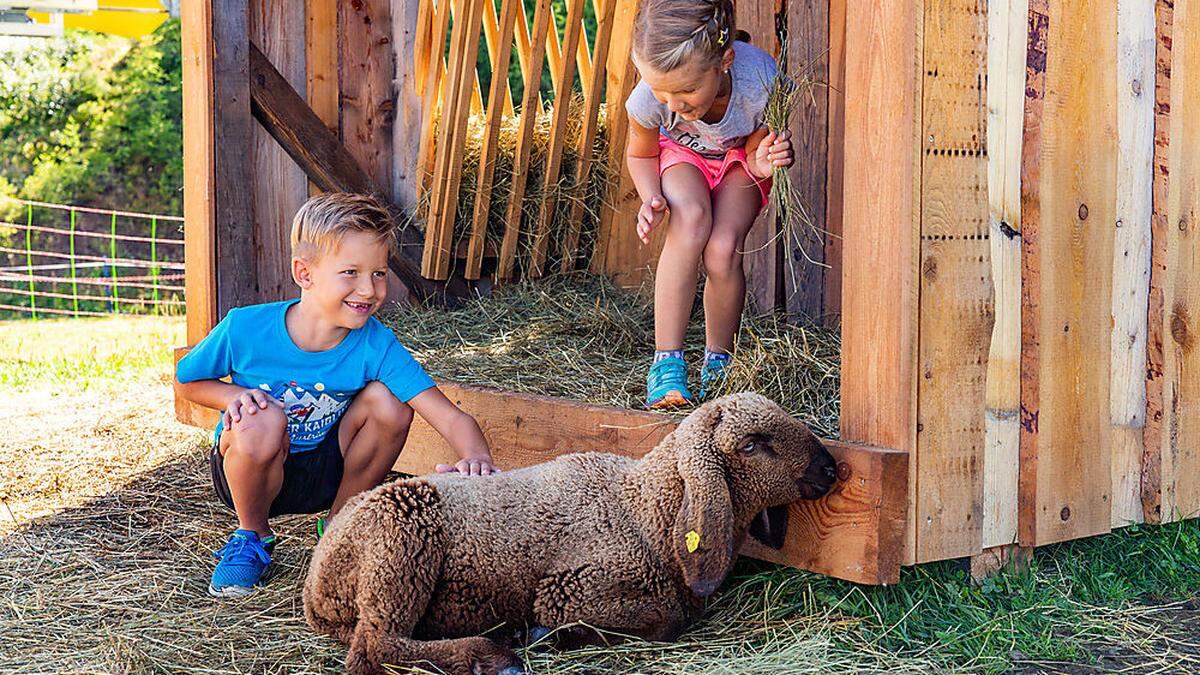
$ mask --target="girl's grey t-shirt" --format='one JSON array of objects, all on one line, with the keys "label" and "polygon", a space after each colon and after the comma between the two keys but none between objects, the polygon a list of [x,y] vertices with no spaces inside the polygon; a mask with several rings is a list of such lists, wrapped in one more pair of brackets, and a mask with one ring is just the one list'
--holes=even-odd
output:
[{"label": "girl's grey t-shirt", "polygon": [[729,102],[723,118],[717,123],[709,124],[700,120],[690,121],[684,119],[658,100],[645,82],[639,82],[625,103],[626,110],[632,120],[647,128],[656,128],[671,140],[706,157],[722,158],[729,149],[744,146],[748,136],[761,127],[768,97],[777,73],[777,66],[773,58],[764,50],[745,42],[733,42],[734,59],[730,70],[732,85]]}]

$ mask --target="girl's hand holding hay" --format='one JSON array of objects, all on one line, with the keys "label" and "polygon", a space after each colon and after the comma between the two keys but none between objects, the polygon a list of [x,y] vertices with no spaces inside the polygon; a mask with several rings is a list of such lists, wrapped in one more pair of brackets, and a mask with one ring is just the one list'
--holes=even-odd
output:
[{"label": "girl's hand holding hay", "polygon": [[776,168],[782,169],[791,166],[794,160],[790,140],[790,132],[786,130],[778,131],[772,130],[759,142],[753,153],[748,159],[749,168],[752,175],[760,179],[765,179],[771,176]]}]

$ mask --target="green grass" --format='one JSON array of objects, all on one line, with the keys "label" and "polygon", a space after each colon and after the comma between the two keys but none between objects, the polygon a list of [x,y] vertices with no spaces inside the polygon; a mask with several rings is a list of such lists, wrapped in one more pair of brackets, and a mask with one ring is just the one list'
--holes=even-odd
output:
[{"label": "green grass", "polygon": [[111,384],[171,372],[172,348],[184,345],[185,325],[183,317],[118,316],[110,318],[0,321],[0,388],[20,390],[43,387],[80,389]]}]

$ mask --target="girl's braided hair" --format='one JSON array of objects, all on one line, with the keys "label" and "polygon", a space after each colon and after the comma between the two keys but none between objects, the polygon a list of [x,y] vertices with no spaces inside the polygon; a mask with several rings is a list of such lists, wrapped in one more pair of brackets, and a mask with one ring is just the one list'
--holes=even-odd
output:
[{"label": "girl's braided hair", "polygon": [[733,4],[731,0],[642,0],[635,19],[633,35],[633,53],[637,61],[660,72],[668,72],[694,60],[706,67],[716,64],[735,39],[749,42],[749,35],[744,31],[736,30]]}]

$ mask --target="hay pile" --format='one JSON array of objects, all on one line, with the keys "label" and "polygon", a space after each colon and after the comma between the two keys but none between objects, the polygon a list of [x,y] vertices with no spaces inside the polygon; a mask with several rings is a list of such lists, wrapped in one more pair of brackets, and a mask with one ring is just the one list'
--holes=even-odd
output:
[{"label": "hay pile", "polygon": [[[651,361],[653,346],[653,308],[645,295],[621,290],[604,277],[578,273],[537,282],[498,287],[491,298],[481,299],[455,312],[417,308],[394,311],[381,317],[435,377],[528,393],[567,397],[585,402],[640,408],[645,394],[645,375]],[[775,316],[757,317],[746,314],[736,346],[731,374],[720,393],[753,389],[773,399],[824,436],[837,436],[839,404],[839,332],[835,329],[817,329],[788,325]],[[699,301],[684,344],[695,378],[704,343],[702,314]]]},{"label": "hay pile", "polygon": [[[578,250],[586,252],[594,245],[601,207],[609,197],[614,183],[619,177],[608,156],[608,139],[605,107],[600,108],[595,139],[588,151],[592,162],[587,182],[581,185],[577,176],[584,109],[582,95],[576,94],[570,106],[558,181],[546,191],[544,183],[545,170],[549,152],[552,116],[552,101],[547,101],[536,117],[522,208],[521,236],[518,243],[517,270],[525,270],[539,208],[552,194],[557,198],[556,211],[550,225],[548,270],[558,270],[561,243],[571,211],[577,205],[582,207],[583,218]],[[497,253],[507,225],[505,217],[512,191],[513,170],[521,116],[517,115],[503,119],[497,143],[497,152],[485,239]],[[472,226],[486,116],[473,113],[468,120],[453,238],[455,248],[469,237]],[[417,214],[420,228],[429,205],[430,191],[422,192]],[[433,177],[427,173],[424,184],[429,186]]]}]

